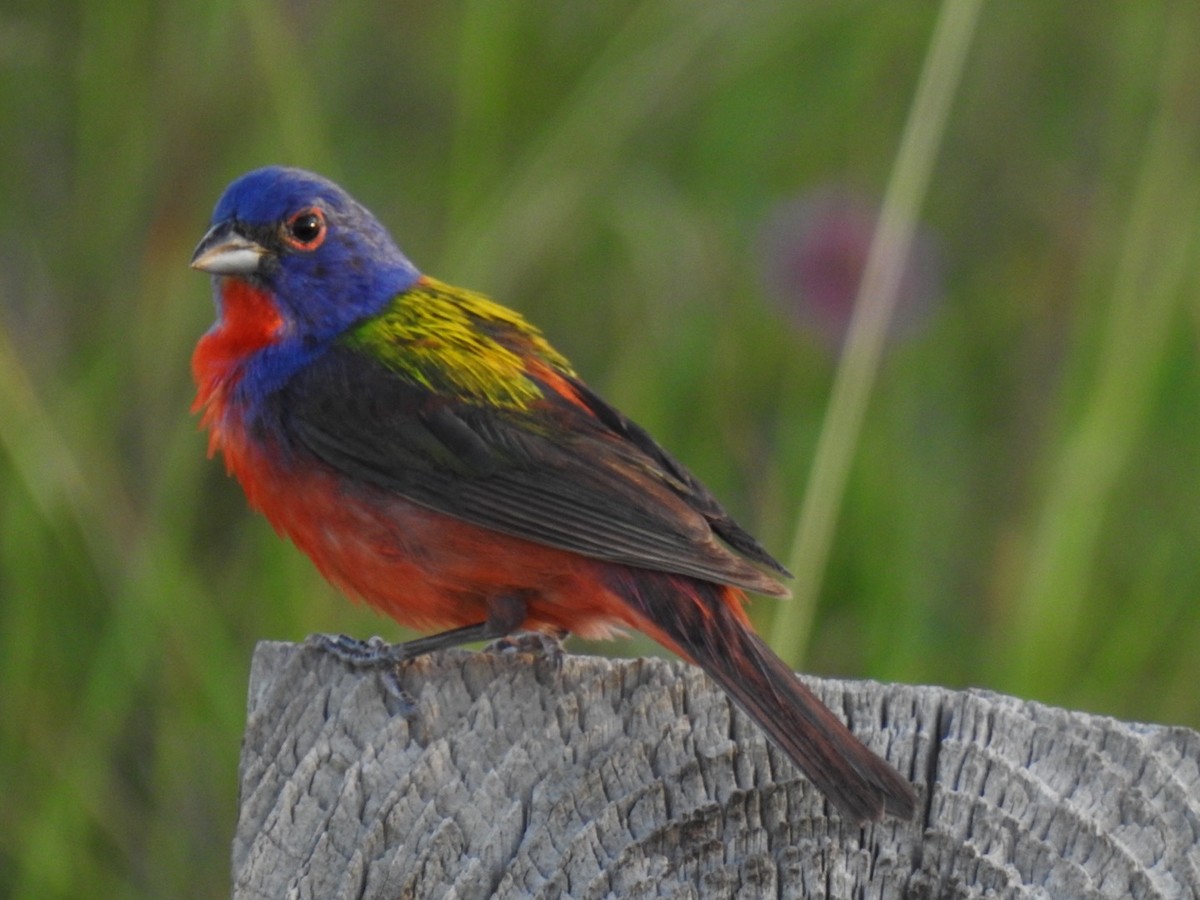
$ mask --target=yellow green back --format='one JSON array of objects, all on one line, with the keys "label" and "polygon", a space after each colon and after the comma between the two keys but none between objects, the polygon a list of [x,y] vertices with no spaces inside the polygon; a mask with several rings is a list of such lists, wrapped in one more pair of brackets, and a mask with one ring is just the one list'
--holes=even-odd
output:
[{"label": "yellow green back", "polygon": [[397,296],[387,310],[353,328],[343,340],[375,357],[402,375],[437,393],[446,393],[465,401],[507,409],[524,409],[543,395],[540,387],[527,376],[530,358],[564,375],[573,376],[569,362],[550,346],[540,331],[515,312],[482,295],[439,282],[426,276],[409,290]]}]

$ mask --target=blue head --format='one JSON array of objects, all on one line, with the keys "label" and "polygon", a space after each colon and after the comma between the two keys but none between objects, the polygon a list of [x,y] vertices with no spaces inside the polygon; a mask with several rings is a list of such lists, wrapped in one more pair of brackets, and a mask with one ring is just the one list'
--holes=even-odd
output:
[{"label": "blue head", "polygon": [[217,204],[210,229],[197,248],[190,265],[214,275],[215,282],[225,277],[242,278],[269,294],[285,321],[284,342],[295,341],[311,349],[323,345],[358,321],[381,311],[392,297],[411,286],[420,275],[372,214],[331,181],[298,168],[268,167],[250,172],[231,183]]}]

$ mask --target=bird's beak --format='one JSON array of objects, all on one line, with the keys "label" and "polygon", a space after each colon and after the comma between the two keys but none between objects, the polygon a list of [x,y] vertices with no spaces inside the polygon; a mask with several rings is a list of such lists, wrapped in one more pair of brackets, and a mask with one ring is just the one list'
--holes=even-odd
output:
[{"label": "bird's beak", "polygon": [[215,275],[228,276],[248,276],[257,272],[261,259],[267,252],[265,248],[241,235],[228,223],[219,223],[212,227],[197,246],[190,263],[191,268]]}]

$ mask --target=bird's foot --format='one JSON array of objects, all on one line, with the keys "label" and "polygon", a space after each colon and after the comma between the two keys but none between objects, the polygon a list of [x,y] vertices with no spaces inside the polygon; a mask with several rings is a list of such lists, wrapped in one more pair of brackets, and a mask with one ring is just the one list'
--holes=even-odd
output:
[{"label": "bird's foot", "polygon": [[489,604],[488,618],[484,621],[397,644],[390,644],[376,636],[364,641],[344,635],[315,634],[306,639],[307,645],[330,654],[353,668],[374,668],[380,672],[385,688],[399,703],[407,716],[416,710],[414,702],[400,685],[401,664],[417,657],[469,643],[507,637],[526,620],[527,602],[525,595],[517,593],[498,596]]},{"label": "bird's foot", "polygon": [[365,641],[342,634],[313,634],[306,639],[306,645],[329,654],[352,668],[377,670],[380,681],[387,695],[396,705],[395,712],[408,719],[415,716],[417,708],[414,698],[402,685],[400,663],[418,654],[405,653],[406,644],[390,644],[379,636],[373,636]]},{"label": "bird's foot", "polygon": [[317,633],[309,636],[305,641],[306,645],[327,653],[352,667],[363,668],[373,667],[392,661],[391,656],[392,645],[379,636],[373,636],[366,641],[343,634],[331,634]]},{"label": "bird's foot", "polygon": [[566,653],[562,644],[570,633],[564,629],[556,629],[550,632],[536,631],[519,632],[496,639],[484,647],[484,652],[504,655],[509,654],[528,654],[548,660],[556,670],[561,670]]}]

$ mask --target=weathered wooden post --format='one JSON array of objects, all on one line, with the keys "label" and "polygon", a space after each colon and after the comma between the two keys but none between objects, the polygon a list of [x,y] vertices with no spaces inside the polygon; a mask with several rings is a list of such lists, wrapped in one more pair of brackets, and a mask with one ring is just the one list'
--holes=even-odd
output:
[{"label": "weathered wooden post", "polygon": [[1188,898],[1200,896],[1200,735],[1187,729],[1125,723],[983,692],[806,679],[865,742],[912,778],[925,801],[917,819],[856,828],[831,811],[821,796],[699,670],[678,662],[566,656],[561,665],[528,654],[446,653],[410,662],[401,677],[419,709],[407,720],[377,678],[302,646],[264,642],[255,653],[241,769],[241,806],[232,859],[235,898],[737,897],[895,898],[1034,897]]}]

